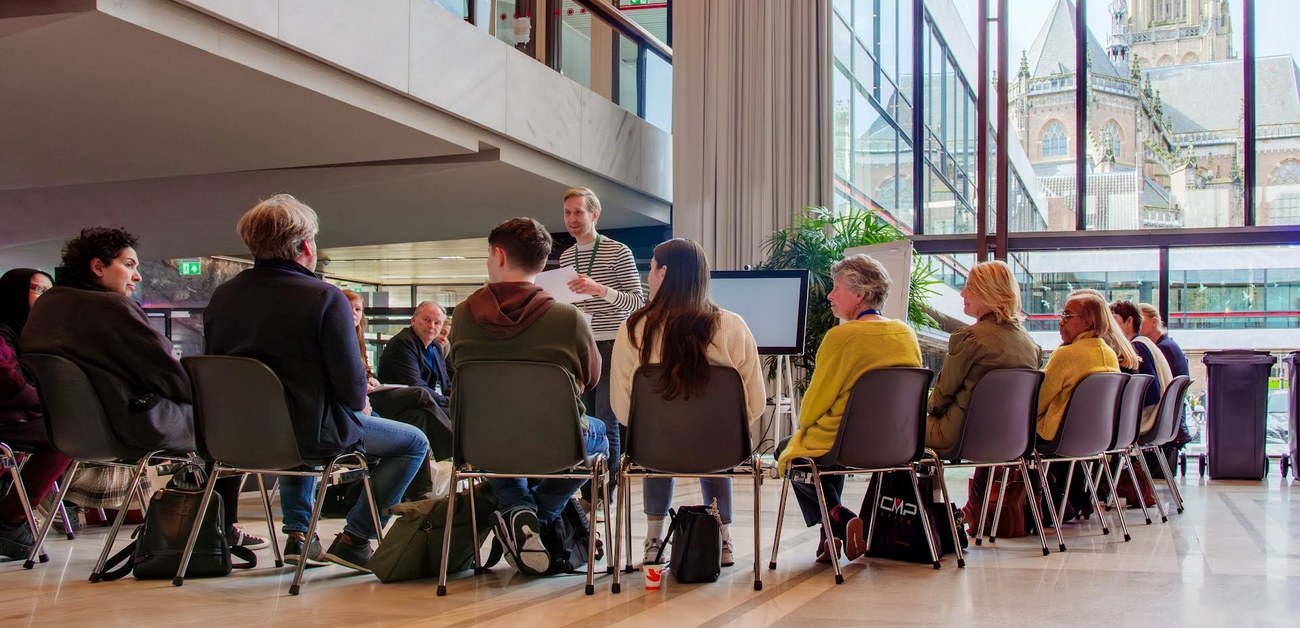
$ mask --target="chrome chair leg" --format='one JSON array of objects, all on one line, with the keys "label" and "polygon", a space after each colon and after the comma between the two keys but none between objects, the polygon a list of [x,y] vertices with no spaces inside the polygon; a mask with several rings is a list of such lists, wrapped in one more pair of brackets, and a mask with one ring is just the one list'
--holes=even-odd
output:
[{"label": "chrome chair leg", "polygon": [[977,546],[981,546],[985,536],[986,526],[990,525],[987,519],[987,501],[992,496],[993,476],[995,469],[990,467],[986,482],[985,490],[983,496],[983,503],[980,504],[980,521],[977,527],[977,533],[975,543]]},{"label": "chrome chair leg", "polygon": [[[1117,494],[1117,486],[1113,474],[1103,455],[1098,458],[1097,464],[1099,464],[1111,489],[1112,494]],[[1123,508],[1117,508],[1116,513],[1120,523],[1125,542],[1131,541],[1131,536],[1126,523],[1126,519],[1124,515]]]},{"label": "chrome chair leg", "polygon": [[1059,551],[1063,553],[1067,549],[1064,543],[1061,528],[1061,522],[1053,500],[1048,489],[1048,481],[1044,462],[1039,454],[1036,450],[1033,455],[1035,464],[1045,498],[1044,501],[1047,505],[1050,517],[1052,521],[1055,534],[1057,538]]},{"label": "chrome chair leg", "polygon": [[[221,470],[220,465],[215,465],[206,480],[197,515],[190,527],[186,542],[177,571],[172,581],[172,585],[178,587],[183,586],[184,576],[191,558],[193,550],[200,532],[205,515],[210,504],[216,483],[219,479]],[[238,505],[231,505],[232,508]]]},{"label": "chrome chair leg", "polygon": [[[1168,519],[1166,510],[1164,506],[1163,500],[1155,490],[1154,480],[1151,475],[1149,467],[1145,460],[1144,452],[1139,447],[1135,452],[1130,454],[1131,457],[1136,458],[1140,467],[1141,472],[1146,478],[1148,483],[1151,487],[1156,498],[1156,505],[1161,517],[1162,523],[1167,523]],[[1130,466],[1133,464],[1130,459]]]},{"label": "chrome chair leg", "polygon": [[1019,459],[1019,467],[1022,474],[1022,478],[1026,485],[1027,493],[1026,498],[1029,504],[1034,520],[1037,533],[1040,539],[1043,555],[1047,556],[1050,552],[1047,544],[1043,521],[1029,471],[1028,465],[1024,458]]},{"label": "chrome chair leg", "polygon": [[755,591],[761,591],[763,587],[760,564],[761,560],[760,536],[761,532],[760,518],[761,514],[761,499],[762,467],[759,458],[755,455],[750,462],[753,474],[753,507],[754,529],[753,537],[754,563],[754,581],[753,586]]},{"label": "chrome chair leg", "polygon": [[953,509],[945,479],[943,463],[938,455],[934,455],[935,470],[943,501],[943,506],[952,537],[959,569],[965,567],[964,551],[960,543],[960,538]]},{"label": "chrome chair leg", "polygon": [[133,497],[140,498],[142,512],[147,509],[147,500],[142,497],[142,488],[140,484],[148,466],[150,460],[161,452],[155,451],[147,454],[137,463],[127,495],[121,504],[95,567],[92,572],[89,579],[93,583],[101,580],[103,572],[114,542],[119,531],[124,522]]},{"label": "chrome chair leg", "polygon": [[[1009,479],[1010,468],[1004,466],[1002,469],[1002,479],[989,538],[989,542],[992,544],[996,542],[997,530],[1001,515],[1006,493],[1006,489]],[[996,468],[994,468],[989,470],[991,478]]]},{"label": "chrome chair leg", "polygon": [[785,476],[782,480],[782,488],[780,501],[776,520],[775,531],[770,561],[768,566],[769,570],[775,570],[777,566],[777,557],[779,549],[784,517],[791,481],[788,468]]},{"label": "chrome chair leg", "polygon": [[822,475],[815,463],[811,463],[811,470],[814,487],[816,491],[821,518],[822,530],[825,536],[826,547],[830,560],[835,578],[836,584],[842,584],[844,580],[839,563],[839,554],[832,528],[824,493],[820,480]]},{"label": "chrome chair leg", "polygon": [[[30,555],[23,565],[25,569],[32,569],[41,556],[44,542],[54,521],[54,516],[50,515],[41,527],[39,532],[35,537],[35,542]],[[61,506],[64,498],[72,484],[72,482],[81,466],[81,462],[74,459],[65,475],[65,481],[61,487],[56,488],[54,501]],[[64,521],[70,532],[72,524],[64,510]]]},{"label": "chrome chair leg", "polygon": [[[453,463],[450,479],[450,486],[449,501],[447,506],[439,574],[439,581],[436,591],[436,595],[441,597],[446,595],[447,576],[453,519],[456,502],[455,496],[458,486],[458,466]],[[471,482],[471,491],[474,489]]]},{"label": "chrome chair leg", "polygon": [[254,475],[258,484],[259,493],[268,526],[269,533],[269,539],[273,550],[274,562],[276,568],[280,568],[284,566],[283,555],[275,526],[270,495],[266,488],[264,478],[261,473],[255,473]]},{"label": "chrome chair leg", "polygon": [[[1138,477],[1134,469],[1128,451],[1118,454],[1119,459],[1115,473],[1117,476],[1121,470],[1127,470],[1129,479],[1132,483],[1134,487],[1134,492],[1138,494],[1139,504],[1147,525],[1152,525],[1153,522],[1141,490],[1142,485],[1138,481]],[[1115,500],[1118,504],[1118,495],[1116,491],[1115,496]]]}]

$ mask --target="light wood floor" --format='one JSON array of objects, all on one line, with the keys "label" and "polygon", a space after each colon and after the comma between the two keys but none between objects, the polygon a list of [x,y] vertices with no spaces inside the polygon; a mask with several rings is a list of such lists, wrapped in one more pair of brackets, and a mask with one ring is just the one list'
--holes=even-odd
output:
[{"label": "light wood floor", "polygon": [[[1095,523],[1065,526],[1069,551],[1042,557],[1035,537],[1000,540],[995,546],[971,547],[967,569],[957,569],[950,555],[938,572],[925,565],[863,559],[844,566],[846,583],[835,586],[829,567],[812,562],[817,532],[802,526],[797,512],[788,513],[778,570],[767,569],[780,483],[768,480],[763,489],[763,591],[754,592],[751,583],[752,537],[748,487],[735,487],[737,561],[716,584],[682,585],[667,578],[661,591],[645,591],[640,574],[626,576],[622,594],[609,593],[610,576],[600,575],[595,596],[584,596],[582,576],[531,578],[516,576],[504,563],[482,577],[462,574],[451,582],[448,597],[435,597],[435,580],[384,585],[372,577],[335,566],[310,569],[301,596],[288,596],[291,570],[262,567],[225,578],[190,581],[180,589],[165,581],[121,581],[90,584],[86,579],[107,529],[93,527],[72,543],[59,537],[47,544],[52,560],[27,572],[18,562],[0,563],[0,626],[96,625],[101,626],[466,626],[684,626],[1023,625],[1296,625],[1300,615],[1300,499],[1291,483],[1274,476],[1263,482],[1202,482],[1194,470],[1182,483],[1188,511],[1163,525],[1131,524],[1133,541],[1125,544],[1117,533],[1104,537]],[[678,483],[677,504],[700,502],[698,484],[688,480]],[[265,533],[252,498],[240,507],[248,530]],[[954,472],[950,480],[955,500],[964,500],[965,477]],[[856,478],[849,481],[849,504],[858,502],[866,483]],[[635,518],[635,557],[639,558],[643,517]],[[326,521],[326,534],[339,529],[338,520]],[[270,549],[259,552],[270,564]]]}]

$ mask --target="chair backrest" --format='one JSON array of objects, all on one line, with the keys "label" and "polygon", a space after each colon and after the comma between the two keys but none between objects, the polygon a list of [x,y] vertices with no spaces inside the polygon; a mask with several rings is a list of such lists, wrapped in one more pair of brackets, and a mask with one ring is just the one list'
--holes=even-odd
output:
[{"label": "chair backrest", "polygon": [[453,384],[453,457],[456,463],[467,463],[480,470],[521,475],[555,473],[580,464],[586,456],[575,382],[568,371],[553,363],[517,361],[472,361],[458,365]]},{"label": "chair backrest", "polygon": [[1116,450],[1126,448],[1134,443],[1137,437],[1143,411],[1143,403],[1147,388],[1155,383],[1155,377],[1148,374],[1131,374],[1121,394],[1120,408],[1116,415],[1116,421],[1111,444],[1107,450]]},{"label": "chair backrest", "polygon": [[684,395],[668,401],[656,390],[663,368],[659,365],[647,365],[637,369],[633,379],[628,425],[627,454],[633,462],[648,469],[668,473],[713,473],[729,470],[746,462],[752,453],[745,393],[741,377],[734,368],[711,365],[707,384],[702,395],[686,399]]},{"label": "chair backrest", "polygon": [[1163,391],[1155,425],[1147,433],[1139,435],[1138,442],[1143,445],[1163,445],[1173,440],[1177,435],[1185,405],[1186,391],[1191,381],[1188,376],[1182,375],[1173,378]]},{"label": "chair backrest", "polygon": [[920,459],[924,452],[925,404],[933,371],[921,368],[891,367],[866,371],[854,385],[834,443],[830,451],[816,460],[819,465],[835,464],[855,468],[883,468],[901,466]]},{"label": "chair backrest", "polygon": [[53,448],[64,455],[83,462],[105,462],[136,459],[148,452],[125,445],[113,432],[99,397],[86,373],[72,361],[57,355],[28,353],[20,356],[20,363],[33,376],[42,406],[48,437]]},{"label": "chair backrest", "polygon": [[1083,379],[1072,393],[1055,441],[1042,449],[1060,456],[1072,457],[1097,455],[1105,451],[1112,441],[1122,391],[1130,376],[1123,373],[1092,373]]},{"label": "chair backrest", "polygon": [[1013,460],[1025,454],[1032,446],[1036,420],[1039,389],[1044,376],[1042,371],[1035,369],[994,369],[983,376],[974,388],[958,440],[953,447],[940,453],[942,458],[980,463],[1003,462]]},{"label": "chair backrest", "polygon": [[301,455],[286,401],[285,392],[278,376],[262,362],[252,358],[229,356],[194,356],[182,358],[181,362],[191,379],[196,436],[199,451],[204,458],[239,468],[290,469],[306,464]]}]

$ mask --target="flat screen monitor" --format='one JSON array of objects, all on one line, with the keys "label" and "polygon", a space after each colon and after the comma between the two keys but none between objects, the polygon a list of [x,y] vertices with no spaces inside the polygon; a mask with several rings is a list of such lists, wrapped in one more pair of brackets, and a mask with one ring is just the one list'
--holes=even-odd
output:
[{"label": "flat screen monitor", "polygon": [[782,270],[778,271],[711,271],[711,297],[720,307],[738,314],[746,323],[755,338],[760,354],[779,355],[799,355],[804,353],[809,274],[806,270]]}]

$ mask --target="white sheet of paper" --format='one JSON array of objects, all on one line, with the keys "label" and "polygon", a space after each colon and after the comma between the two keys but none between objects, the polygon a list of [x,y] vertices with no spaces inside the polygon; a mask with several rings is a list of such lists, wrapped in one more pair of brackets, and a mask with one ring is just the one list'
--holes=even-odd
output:
[{"label": "white sheet of paper", "polygon": [[590,297],[572,291],[568,287],[569,282],[578,277],[575,267],[567,266],[540,273],[536,277],[535,283],[546,291],[559,302],[566,303],[573,303],[585,300]]}]

